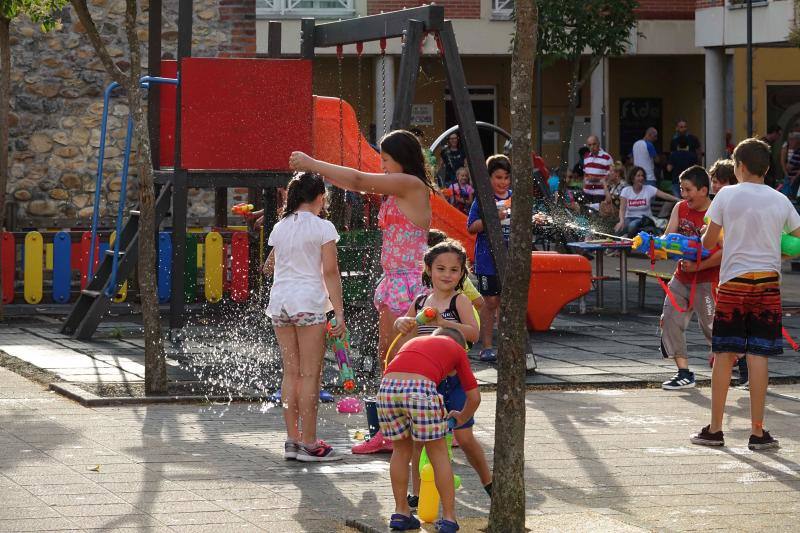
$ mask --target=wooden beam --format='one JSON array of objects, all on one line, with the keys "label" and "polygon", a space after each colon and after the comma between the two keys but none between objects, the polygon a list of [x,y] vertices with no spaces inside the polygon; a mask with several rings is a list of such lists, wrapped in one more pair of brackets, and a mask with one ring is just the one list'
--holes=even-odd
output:
[{"label": "wooden beam", "polygon": [[440,35],[444,58],[444,64],[453,106],[460,129],[463,144],[465,148],[471,176],[477,192],[483,220],[498,274],[502,280],[506,270],[508,251],[501,231],[500,222],[491,186],[476,122],[451,21],[446,21]]},{"label": "wooden beam", "polygon": [[391,130],[406,129],[410,126],[411,116],[411,111],[415,95],[416,82],[418,75],[420,56],[420,49],[424,35],[424,25],[420,20],[407,20],[407,27],[405,31],[405,38],[402,49],[396,92],[394,112],[391,124]]},{"label": "wooden beam", "polygon": [[419,20],[423,25],[423,31],[440,31],[444,25],[444,6],[428,5],[420,7],[340,21],[321,24],[314,27],[314,46],[318,48],[332,47],[341,44],[376,41],[382,38],[392,38],[401,37],[406,29],[409,20]]}]

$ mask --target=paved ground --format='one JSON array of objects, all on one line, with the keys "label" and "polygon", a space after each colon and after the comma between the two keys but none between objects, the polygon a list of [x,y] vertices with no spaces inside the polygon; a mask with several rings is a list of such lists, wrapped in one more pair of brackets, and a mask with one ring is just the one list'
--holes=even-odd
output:
[{"label": "paved ground", "polygon": [[[664,295],[654,281],[648,281],[646,309],[635,309],[636,283],[632,277],[629,283],[630,308],[628,315],[619,314],[619,282],[606,282],[605,308],[601,311],[594,309],[594,293],[586,297],[588,312],[580,315],[578,302],[570,303],[554,322],[550,331],[531,334],[531,342],[538,366],[527,378],[529,385],[572,385],[623,386],[656,385],[674,374],[674,364],[660,357],[658,322]],[[219,391],[245,394],[276,389],[279,377],[280,363],[269,323],[259,308],[234,310],[220,320],[199,319],[172,343],[167,343],[170,379],[186,381],[199,380],[214,383]],[[8,354],[50,371],[67,381],[82,384],[133,384],[142,382],[144,373],[143,342],[140,324],[118,320],[103,323],[93,342],[77,341],[58,333],[59,320],[45,316],[42,320],[0,327],[0,349]],[[788,307],[784,317],[785,326],[792,336],[800,339],[800,319],[797,312],[800,300],[800,275],[787,273],[783,284],[784,302]],[[708,347],[694,321],[687,334],[691,367],[700,382],[709,380]],[[781,380],[800,378],[800,355],[787,347],[784,356],[772,359],[770,365],[771,377]],[[483,383],[491,385],[497,381],[495,367],[478,362],[476,348],[472,353],[476,374]],[[335,364],[330,360],[325,377],[328,384],[336,381]],[[609,257],[605,264],[607,275],[616,275],[616,261]],[[649,268],[649,262],[631,258],[631,268]],[[672,261],[657,265],[659,271],[675,267]],[[349,324],[357,331],[361,325],[355,318]],[[358,358],[356,339],[354,357]]]},{"label": "paved ground", "polygon": [[[0,531],[90,530],[127,531],[211,531],[340,532],[346,519],[356,519],[383,532],[392,506],[386,456],[348,456],[340,463],[309,466],[281,459],[282,420],[277,409],[261,409],[258,404],[159,405],[86,409],[6,370],[0,370]],[[707,421],[708,388],[670,394],[656,389],[529,392],[525,443],[528,527],[533,531],[674,531],[678,530],[795,531],[800,517],[800,386],[775,386],[768,400],[767,425],[784,446],[773,454],[751,453],[745,447],[748,431],[746,392],[731,390],[725,429],[729,447],[710,449],[689,445],[687,435]],[[456,468],[465,485],[458,493],[458,512],[466,525],[487,517],[489,501],[460,452],[456,451]],[[339,448],[346,449],[356,428],[365,428],[363,415],[344,417],[323,406],[320,435]],[[477,417],[477,435],[490,456],[494,438],[494,394],[486,393]]]}]

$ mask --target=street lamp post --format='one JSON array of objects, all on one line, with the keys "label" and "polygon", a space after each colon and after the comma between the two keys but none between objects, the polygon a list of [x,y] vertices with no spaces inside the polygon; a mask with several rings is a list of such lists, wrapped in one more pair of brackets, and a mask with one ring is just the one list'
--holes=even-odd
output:
[{"label": "street lamp post", "polygon": [[746,57],[747,97],[747,134],[748,138],[753,137],[754,130],[753,123],[753,53],[752,20],[752,0],[746,0]]}]

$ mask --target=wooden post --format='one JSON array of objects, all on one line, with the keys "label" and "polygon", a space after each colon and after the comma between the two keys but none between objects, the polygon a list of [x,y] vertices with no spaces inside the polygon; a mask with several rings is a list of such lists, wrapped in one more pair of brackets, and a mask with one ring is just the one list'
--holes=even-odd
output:
[{"label": "wooden post", "polygon": [[420,47],[422,43],[424,28],[423,22],[416,20],[409,20],[405,32],[405,40],[403,44],[396,91],[394,112],[391,124],[391,130],[406,129],[410,126],[411,112],[415,94],[416,81],[418,76],[420,57]]},{"label": "wooden post", "polygon": [[444,57],[444,63],[453,106],[464,143],[471,176],[476,189],[486,232],[500,280],[505,276],[508,251],[501,231],[499,218],[485,162],[483,158],[483,151],[465,78],[451,22],[446,20],[440,36]]}]

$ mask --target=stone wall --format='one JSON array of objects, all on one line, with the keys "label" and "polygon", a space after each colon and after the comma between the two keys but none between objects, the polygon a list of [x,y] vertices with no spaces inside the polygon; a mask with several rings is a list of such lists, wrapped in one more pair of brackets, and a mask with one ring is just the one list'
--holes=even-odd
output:
[{"label": "stone wall", "polygon": [[[8,189],[18,227],[73,227],[86,225],[93,208],[98,158],[103,90],[110,81],[87,38],[83,28],[71,7],[64,10],[61,29],[43,35],[37,26],[24,19],[15,20],[11,29],[12,55],[12,86],[10,132],[10,177]],[[255,26],[253,0],[195,0],[193,56],[251,56],[255,54]],[[128,110],[125,97],[120,92],[110,109],[100,204],[104,216],[115,213],[120,199],[120,179]],[[116,63],[125,70],[129,67],[124,25],[125,0],[89,0],[92,13]],[[174,57],[177,41],[177,0],[164,0],[163,52],[165,57]],[[213,190],[195,190],[192,194],[189,213],[195,223],[201,223],[213,213]],[[137,203],[136,164],[132,159],[127,198],[129,208]],[[143,0],[142,26],[139,33],[144,48],[142,56],[146,62],[147,26],[147,0]]]}]

